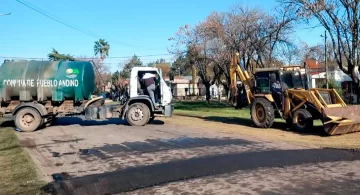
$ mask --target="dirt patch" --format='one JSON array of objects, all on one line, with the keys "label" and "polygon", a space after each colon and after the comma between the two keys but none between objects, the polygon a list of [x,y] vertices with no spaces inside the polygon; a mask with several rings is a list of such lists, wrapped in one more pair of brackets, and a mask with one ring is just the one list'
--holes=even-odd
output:
[{"label": "dirt patch", "polygon": [[21,147],[32,148],[36,146],[36,142],[35,144],[34,140],[30,139],[23,139],[25,140],[20,140],[20,145]]},{"label": "dirt patch", "polygon": [[286,128],[286,126],[282,123],[274,123],[276,128],[262,129],[251,126],[251,123],[244,123],[235,119],[230,119],[227,117],[196,117],[180,116],[176,115],[168,119],[164,119],[166,123],[172,123],[170,124],[199,128],[205,130],[211,129],[222,132],[232,134],[246,135],[258,139],[272,141],[280,141],[303,146],[310,147],[335,148],[352,149],[360,149],[360,132],[335,136],[327,136],[319,129],[314,129],[311,131],[304,133],[296,132]]}]

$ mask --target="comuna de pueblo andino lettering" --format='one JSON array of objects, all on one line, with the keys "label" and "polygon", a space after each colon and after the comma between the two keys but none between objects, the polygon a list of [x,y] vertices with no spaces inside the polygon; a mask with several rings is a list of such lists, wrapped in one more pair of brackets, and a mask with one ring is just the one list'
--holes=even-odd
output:
[{"label": "comuna de pueblo andino lettering", "polygon": [[79,85],[79,81],[77,79],[71,80],[54,80],[50,79],[42,80],[41,79],[37,80],[32,79],[26,80],[14,80],[8,79],[3,81],[3,85],[7,86],[16,87],[16,86],[21,87],[76,87]]}]

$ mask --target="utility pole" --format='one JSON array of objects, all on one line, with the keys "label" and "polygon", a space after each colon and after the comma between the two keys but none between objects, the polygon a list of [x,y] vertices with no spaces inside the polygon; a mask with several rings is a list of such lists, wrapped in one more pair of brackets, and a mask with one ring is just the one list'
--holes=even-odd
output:
[{"label": "utility pole", "polygon": [[325,30],[325,64],[326,78],[326,86],[328,90],[329,87],[329,85],[328,82],[329,84],[328,79],[328,72],[327,57],[327,33]]},{"label": "utility pole", "polygon": [[325,56],[324,54],[325,58],[324,62],[325,64],[325,68],[326,84],[326,89],[330,88],[329,87],[328,80],[329,79],[328,75],[328,71],[327,58],[327,33],[325,29],[325,36],[321,36],[323,35],[320,36],[325,38]]}]

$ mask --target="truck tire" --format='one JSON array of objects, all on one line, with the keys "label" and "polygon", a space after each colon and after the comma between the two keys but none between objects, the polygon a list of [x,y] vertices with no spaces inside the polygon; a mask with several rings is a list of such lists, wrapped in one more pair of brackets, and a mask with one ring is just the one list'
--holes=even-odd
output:
[{"label": "truck tire", "polygon": [[305,132],[311,130],[312,130],[313,126],[313,119],[311,114],[308,110],[304,109],[299,109],[294,112],[292,120],[293,126],[294,127],[296,131]]},{"label": "truck tire", "polygon": [[126,113],[126,118],[128,123],[132,126],[143,126],[147,124],[150,119],[150,111],[147,105],[146,105],[142,103],[135,103],[130,105]]},{"label": "truck tire", "polygon": [[251,118],[253,122],[257,127],[264,128],[268,128],[272,126],[274,121],[275,115],[274,108],[273,110],[273,105],[267,100],[263,98],[256,98],[252,104],[250,114],[251,112]]},{"label": "truck tire", "polygon": [[31,132],[36,130],[43,124],[43,120],[40,114],[36,109],[30,107],[26,107],[21,109],[15,114],[15,126],[22,131],[27,132]]}]

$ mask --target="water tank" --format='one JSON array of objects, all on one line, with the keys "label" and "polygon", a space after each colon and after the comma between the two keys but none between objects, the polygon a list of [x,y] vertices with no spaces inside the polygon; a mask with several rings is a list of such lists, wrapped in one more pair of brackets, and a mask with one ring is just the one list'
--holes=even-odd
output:
[{"label": "water tank", "polygon": [[59,102],[66,100],[72,100],[79,101],[91,99],[91,95],[95,92],[95,74],[91,63],[86,61],[9,61],[3,63],[0,67],[0,101],[18,100],[23,101],[44,101],[49,100]]}]

